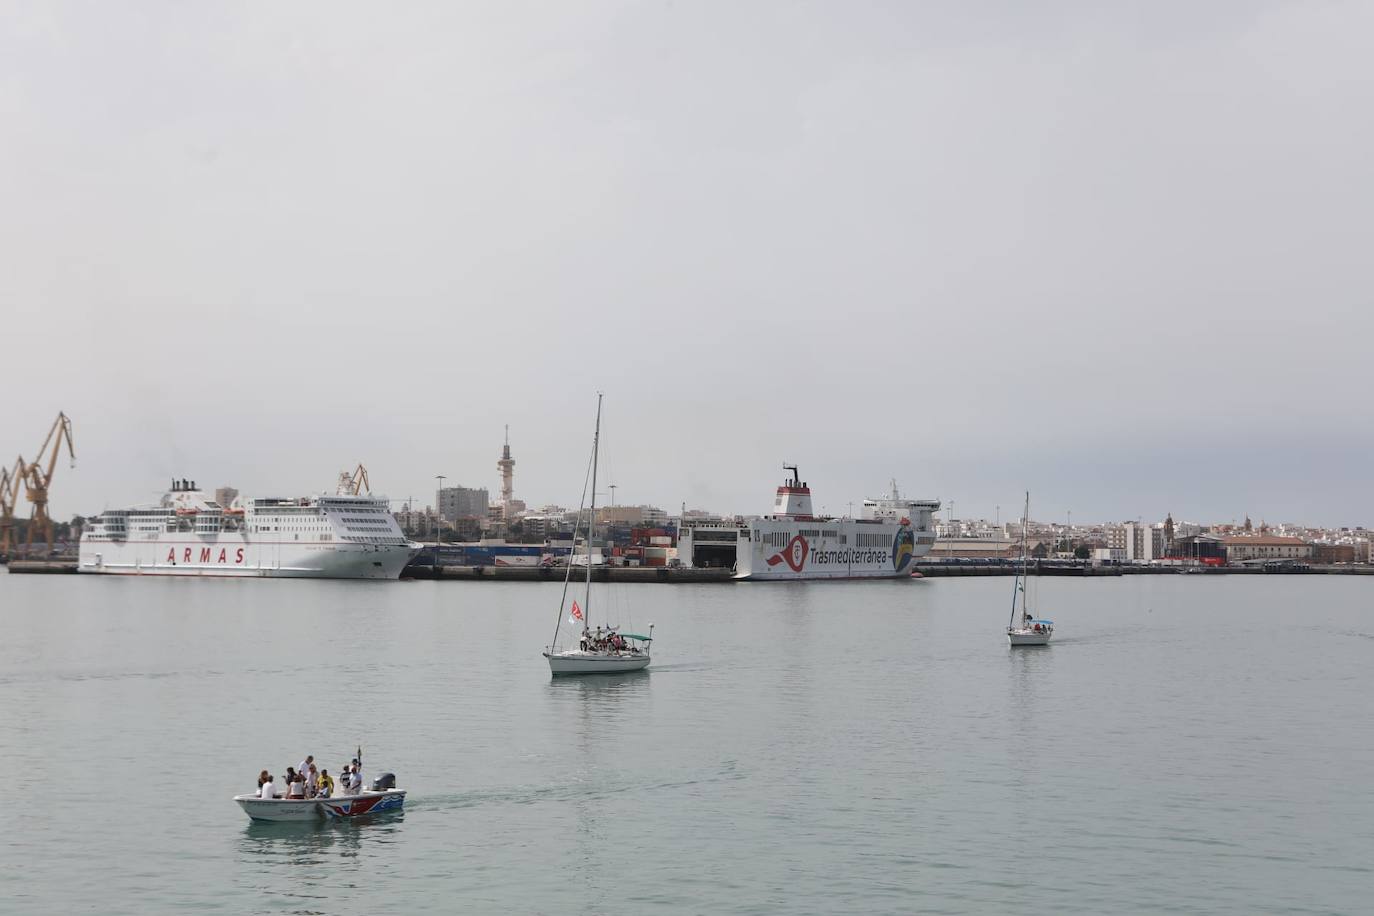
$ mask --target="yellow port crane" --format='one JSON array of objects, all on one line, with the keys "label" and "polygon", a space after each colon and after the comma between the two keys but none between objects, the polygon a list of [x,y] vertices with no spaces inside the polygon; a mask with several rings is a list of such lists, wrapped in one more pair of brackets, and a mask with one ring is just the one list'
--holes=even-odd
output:
[{"label": "yellow port crane", "polygon": [[370,495],[371,491],[366,468],[360,463],[350,476],[346,471],[340,477],[347,480],[347,491],[345,495],[359,496],[365,492]]},{"label": "yellow port crane", "polygon": [[18,542],[14,534],[14,526],[13,515],[18,497],[19,488],[24,478],[25,464],[21,455],[16,460],[13,469],[0,468],[0,553],[8,557]]},{"label": "yellow port crane", "polygon": [[37,454],[36,460],[27,464],[23,475],[27,498],[32,507],[30,521],[26,534],[26,550],[31,549],[36,531],[42,532],[49,553],[53,546],[53,524],[48,511],[48,497],[62,443],[65,439],[70,458],[71,467],[75,466],[75,459],[71,420],[60,411]]}]

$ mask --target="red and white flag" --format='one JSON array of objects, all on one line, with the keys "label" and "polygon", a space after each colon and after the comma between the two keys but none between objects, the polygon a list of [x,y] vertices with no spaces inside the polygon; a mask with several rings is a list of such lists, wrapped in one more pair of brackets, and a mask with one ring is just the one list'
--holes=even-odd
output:
[{"label": "red and white flag", "polygon": [[583,612],[575,599],[572,604],[570,619],[569,620],[570,624],[579,621],[583,619]]}]

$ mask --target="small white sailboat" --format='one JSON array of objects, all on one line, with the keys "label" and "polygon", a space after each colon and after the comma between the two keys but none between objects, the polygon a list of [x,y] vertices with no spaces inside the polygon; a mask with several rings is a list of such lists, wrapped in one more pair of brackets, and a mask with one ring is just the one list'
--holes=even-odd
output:
[{"label": "small white sailboat", "polygon": [[[580,563],[573,556],[569,559],[553,642],[542,654],[548,659],[552,675],[611,674],[641,670],[649,666],[653,626],[647,635],[620,632],[613,626],[590,628],[590,615],[592,608],[593,542],[596,513],[595,503],[602,395],[598,392],[598,399],[591,466],[590,507],[586,541],[586,558]],[[569,623],[582,626],[576,646],[561,647],[559,641],[569,586],[574,568],[582,567],[586,572],[583,606],[573,600]]]},{"label": "small white sailboat", "polygon": [[[1054,626],[1051,620],[1035,618],[1027,608],[1027,566],[1028,562],[1027,545],[1027,533],[1029,513],[1029,495],[1027,491],[1021,529],[1021,555],[1014,588],[1011,615],[1006,632],[1010,646],[1047,646],[1052,638]],[[1017,624],[1018,600],[1019,598],[1020,625]]]}]

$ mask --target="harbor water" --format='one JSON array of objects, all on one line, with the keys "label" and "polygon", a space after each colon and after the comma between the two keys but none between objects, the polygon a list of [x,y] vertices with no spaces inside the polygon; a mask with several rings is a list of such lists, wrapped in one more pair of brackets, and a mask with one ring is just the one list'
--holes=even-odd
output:
[{"label": "harbor water", "polygon": [[[1369,698],[1374,661],[1370,582],[1359,577],[1175,576],[1038,580],[1031,608],[1058,626],[1051,648],[1009,650],[1005,640],[1012,581],[982,578],[876,582],[600,587],[590,610],[657,638],[650,672],[616,678],[552,679],[540,651],[553,632],[558,584],[163,579],[0,575],[0,757],[13,792],[0,852],[0,909],[8,913],[719,913],[1349,913],[1366,911],[1374,878],[1374,741]],[[362,744],[366,777],[391,769],[409,793],[403,815],[307,827],[250,824],[230,796],[253,790],[261,768],[279,774],[309,753],[335,774]]]}]

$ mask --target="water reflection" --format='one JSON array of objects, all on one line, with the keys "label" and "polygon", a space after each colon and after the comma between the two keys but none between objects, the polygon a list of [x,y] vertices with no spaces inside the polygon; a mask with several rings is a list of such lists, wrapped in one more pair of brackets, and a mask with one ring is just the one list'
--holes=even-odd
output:
[{"label": "water reflection", "polygon": [[304,883],[310,883],[311,867],[336,858],[358,859],[395,840],[404,817],[403,811],[373,816],[365,815],[348,819],[332,819],[297,824],[250,821],[240,838],[239,851],[242,863],[262,869],[286,866]]},{"label": "water reflection", "polygon": [[638,671],[601,675],[589,674],[566,677],[550,677],[549,688],[554,696],[573,694],[585,701],[593,700],[599,702],[633,696],[643,693],[649,682],[650,670],[646,668]]},{"label": "water reflection", "polygon": [[1045,683],[1053,668],[1053,653],[1051,647],[1008,647],[1009,663],[1008,732],[1014,739],[1006,746],[1013,756],[1012,785],[1019,789],[1027,789],[1031,783],[1025,774],[1038,772],[1041,765],[1039,752],[1041,743],[1039,731],[1043,725],[1039,711],[1040,704],[1058,702],[1053,686]]}]

